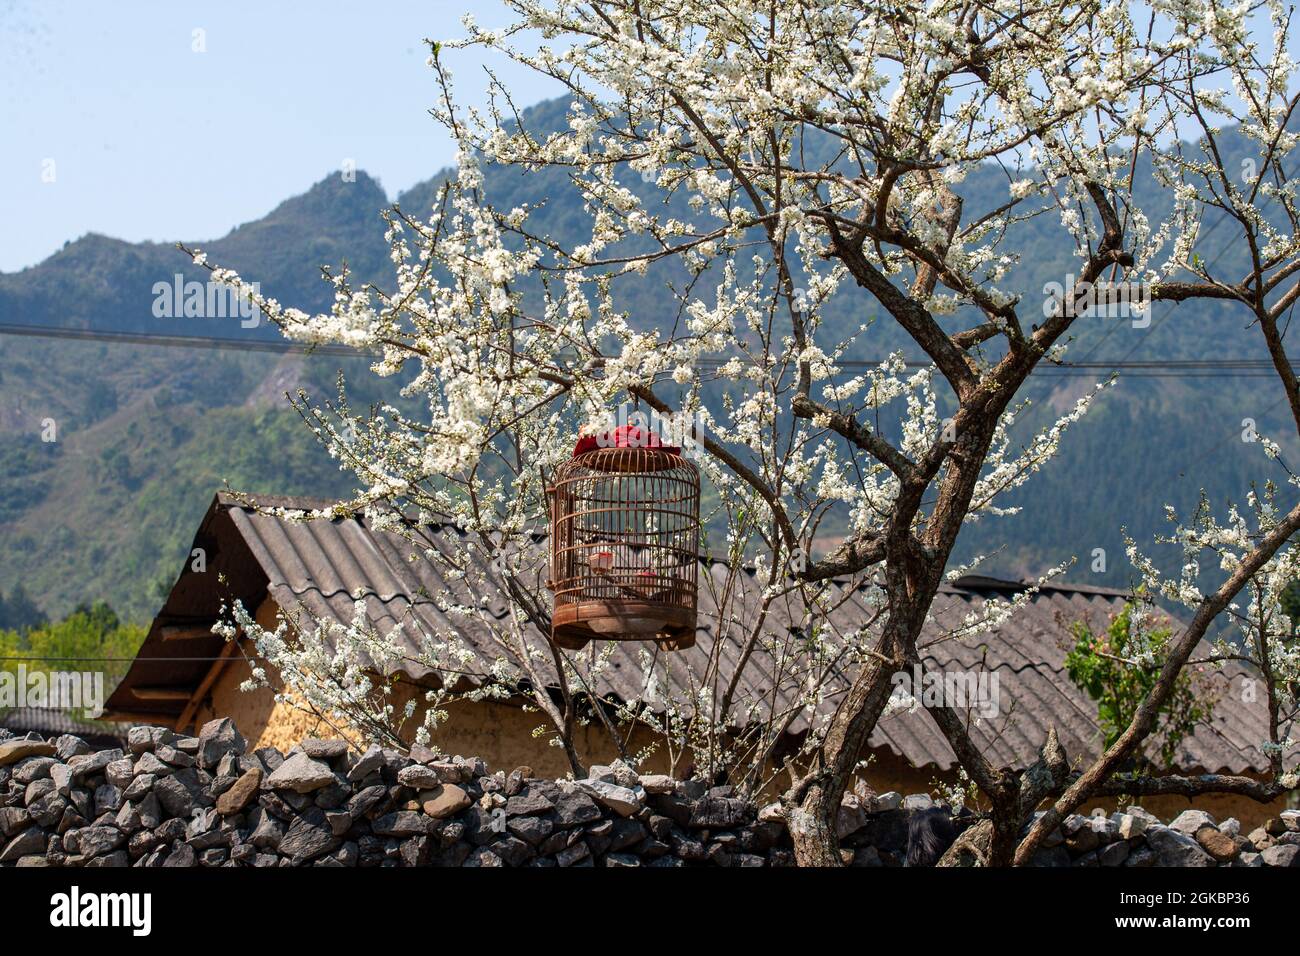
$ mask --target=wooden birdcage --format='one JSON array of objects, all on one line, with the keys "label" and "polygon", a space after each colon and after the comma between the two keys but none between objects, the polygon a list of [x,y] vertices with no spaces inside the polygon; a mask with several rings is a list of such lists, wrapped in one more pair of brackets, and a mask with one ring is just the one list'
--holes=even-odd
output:
[{"label": "wooden birdcage", "polygon": [[700,486],[698,469],[675,447],[662,446],[654,435],[626,425],[607,434],[604,448],[593,436],[580,440],[572,458],[559,468],[549,491],[551,527],[551,588],[554,593],[552,639],[559,648],[579,649],[593,639],[654,641],[666,651],[694,646],[696,629]]}]

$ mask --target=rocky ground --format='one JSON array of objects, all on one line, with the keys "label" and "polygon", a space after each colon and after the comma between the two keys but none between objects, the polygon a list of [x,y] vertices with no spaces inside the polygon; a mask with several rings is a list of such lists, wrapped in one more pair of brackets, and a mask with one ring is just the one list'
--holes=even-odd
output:
[{"label": "rocky ground", "polygon": [[[216,720],[190,738],[155,726],[131,729],[127,749],[95,750],[77,737],[0,739],[0,866],[176,867],[181,866],[788,866],[794,863],[779,804],[757,806],[737,797],[731,788],[638,773],[623,764],[593,767],[584,781],[536,779],[528,767],[492,773],[478,758],[446,757],[416,745],[409,756],[375,746],[359,754],[341,740],[305,740],[286,755],[269,747],[250,752],[231,720]],[[1217,822],[1204,811],[1187,810],[1167,825],[1137,806],[1122,813],[1069,817],[1034,861],[1042,866],[1300,866],[1300,812],[1288,811],[1247,835],[1233,819]],[[928,796],[864,791],[846,795],[838,821],[845,861],[857,866],[899,866],[906,859],[909,819],[935,806]]]}]

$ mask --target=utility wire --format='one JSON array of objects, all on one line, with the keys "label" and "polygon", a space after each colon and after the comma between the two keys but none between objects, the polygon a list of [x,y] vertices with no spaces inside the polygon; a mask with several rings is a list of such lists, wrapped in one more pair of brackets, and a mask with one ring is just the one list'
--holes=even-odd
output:
[{"label": "utility wire", "polygon": [[[95,341],[149,346],[275,353],[319,354],[358,358],[377,358],[378,353],[333,344],[309,344],[272,340],[245,340],[193,335],[170,335],[45,327],[0,322],[0,334],[46,339]],[[1034,374],[1087,375],[1095,371],[1126,370],[1140,377],[1208,377],[1247,378],[1268,377],[1275,372],[1267,359],[1237,359],[1185,360],[1131,362],[1126,360],[1065,362],[1040,365]],[[843,360],[834,363],[841,369],[874,369],[887,360],[883,359]],[[705,357],[695,361],[700,367],[715,369],[724,366],[730,360],[719,357]],[[909,359],[903,363],[910,368],[923,368],[933,364],[927,360]]]}]

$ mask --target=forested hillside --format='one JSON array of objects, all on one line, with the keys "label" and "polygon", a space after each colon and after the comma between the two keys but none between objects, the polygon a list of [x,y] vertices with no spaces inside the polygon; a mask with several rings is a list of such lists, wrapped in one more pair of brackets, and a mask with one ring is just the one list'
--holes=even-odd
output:
[{"label": "forested hillside", "polygon": [[[323,452],[282,395],[300,387],[327,398],[341,366],[356,389],[355,402],[392,397],[358,359],[208,347],[179,347],[0,335],[0,595],[21,586],[43,613],[57,619],[82,603],[106,600],[129,621],[144,621],[157,608],[158,594],[178,573],[191,535],[213,492],[225,486],[255,492],[345,494],[351,482]],[[1216,508],[1244,499],[1251,478],[1286,474],[1240,437],[1247,418],[1264,434],[1282,432],[1283,396],[1271,378],[1195,377],[1161,370],[1161,362],[1265,358],[1258,334],[1228,305],[1157,306],[1148,329],[1117,319],[1082,319],[1068,358],[1103,365],[1102,369],[1043,370],[1030,391],[1023,429],[1042,427],[1106,372],[1105,363],[1143,361],[1154,367],[1124,375],[1067,437],[1062,454],[1019,495],[1024,514],[968,527],[962,556],[990,552],[984,572],[1021,576],[1078,555],[1071,579],[1100,584],[1128,583],[1120,526],[1142,542],[1164,528],[1163,503],[1187,510],[1204,487]],[[155,282],[202,276],[173,245],[129,243],[89,234],[33,268],[0,276],[0,324],[152,335],[197,335],[248,344],[279,338],[273,328],[242,328],[239,319],[158,318],[153,311]],[[388,201],[376,182],[360,172],[352,183],[335,173],[258,220],[202,245],[212,261],[235,268],[283,302],[311,310],[327,307],[331,291],[319,269],[346,261],[360,279],[384,279],[388,259],[379,212]],[[578,243],[588,220],[566,180],[488,169],[487,193],[499,206],[546,203],[532,224]],[[1024,295],[1023,315],[1032,322],[1046,282],[1063,282],[1075,263],[1050,212],[1018,227],[1020,262],[1011,284]],[[662,283],[685,278],[652,273],[625,285],[622,304],[647,327],[673,322]],[[1007,198],[1008,174],[990,167],[961,186],[969,210],[991,209]],[[1231,227],[1209,223],[1199,254],[1232,275],[1245,252],[1230,241]],[[848,329],[878,317],[869,297],[849,287],[830,304],[826,319]],[[903,341],[883,320],[858,340],[853,360],[878,360]],[[397,198],[403,209],[418,216],[429,206],[440,173]],[[559,101],[530,110],[526,121],[543,131],[565,122]],[[1106,571],[1092,572],[1095,548],[1106,550]],[[47,419],[57,424],[57,441],[41,441]],[[628,184],[639,192],[651,188],[635,177]]]}]

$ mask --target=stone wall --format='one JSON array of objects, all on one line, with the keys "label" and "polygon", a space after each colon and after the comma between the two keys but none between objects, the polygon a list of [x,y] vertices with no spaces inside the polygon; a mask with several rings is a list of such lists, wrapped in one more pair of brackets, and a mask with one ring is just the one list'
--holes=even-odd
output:
[{"label": "stone wall", "polygon": [[[779,806],[758,807],[736,797],[730,788],[637,773],[623,765],[594,767],[585,781],[537,779],[528,767],[491,773],[479,758],[443,757],[416,746],[410,756],[375,747],[358,754],[340,740],[305,740],[286,754],[269,747],[251,751],[229,718],[207,722],[196,738],[153,727],[132,728],[127,749],[94,750],[76,737],[0,739],[0,866],[671,866],[704,865],[759,867],[794,864]],[[1300,813],[1288,811],[1247,835],[1232,819],[1218,823],[1203,811],[1187,810],[1167,825],[1135,806],[1122,814],[1071,817],[1039,853],[1037,863],[1050,866],[1300,866]],[[934,807],[927,796],[863,791],[846,796],[838,822],[846,861],[862,866],[899,866],[906,859],[909,819]]]}]

